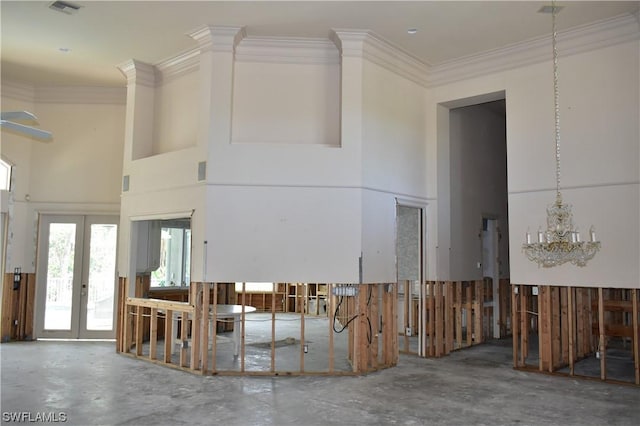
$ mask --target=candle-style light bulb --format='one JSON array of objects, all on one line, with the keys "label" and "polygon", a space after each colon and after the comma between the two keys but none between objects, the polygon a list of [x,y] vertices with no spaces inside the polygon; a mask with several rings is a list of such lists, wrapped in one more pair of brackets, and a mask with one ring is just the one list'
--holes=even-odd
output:
[{"label": "candle-style light bulb", "polygon": [[531,244],[531,235],[529,231],[529,228],[527,228],[526,237],[526,242],[527,244]]},{"label": "candle-style light bulb", "polygon": [[590,231],[590,238],[591,242],[596,242],[596,239],[595,230],[594,226],[591,226]]},{"label": "candle-style light bulb", "polygon": [[539,228],[538,233],[538,241],[539,243],[543,243],[544,242],[543,238],[543,234],[541,228]]}]

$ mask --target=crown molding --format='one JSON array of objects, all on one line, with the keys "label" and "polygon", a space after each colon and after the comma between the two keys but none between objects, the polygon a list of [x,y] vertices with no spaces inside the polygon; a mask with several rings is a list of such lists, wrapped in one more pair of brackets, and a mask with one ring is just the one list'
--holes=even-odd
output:
[{"label": "crown molding", "polygon": [[371,32],[368,30],[333,29],[332,29],[330,33],[330,39],[337,47],[342,57],[362,57],[364,49],[364,42]]},{"label": "crown molding", "polygon": [[126,88],[118,87],[69,86],[35,86],[4,80],[2,83],[2,96],[22,101],[36,103],[86,104],[117,104],[122,105],[126,104]]},{"label": "crown molding", "polygon": [[428,65],[418,59],[401,48],[385,40],[373,32],[366,30],[350,30],[334,29],[331,33],[330,37],[340,51],[343,57],[361,57],[388,70],[420,85],[426,87],[427,81],[427,73]]},{"label": "crown molding", "polygon": [[424,87],[427,87],[427,79],[428,65],[402,49],[386,41],[373,33],[369,33],[364,44],[364,58],[388,70]]},{"label": "crown molding", "polygon": [[[227,27],[203,26],[188,35],[198,42],[199,46],[155,64],[154,85],[163,83],[199,69],[199,54],[204,50],[235,52],[235,59],[240,62],[332,64],[340,63],[340,57],[361,57],[386,69],[425,87],[432,87],[541,62],[551,59],[550,35],[430,66],[407,52],[368,30],[332,29],[328,40],[316,39],[261,37],[246,37],[244,27]],[[629,41],[640,39],[640,26],[637,14],[625,14],[620,16],[577,27],[558,33],[558,47],[562,56],[570,55]],[[140,61],[127,61],[119,67],[129,81],[131,68],[141,68]],[[146,78],[141,84],[150,83]]]},{"label": "crown molding", "polygon": [[2,97],[5,97],[21,101],[28,102],[35,102],[35,88],[31,85],[26,84],[12,81],[2,80],[1,85],[1,91]]},{"label": "crown molding", "polygon": [[117,66],[117,67],[127,79],[127,85],[141,85],[149,87],[155,87],[156,81],[156,69],[154,65],[148,64],[134,59],[130,59]]},{"label": "crown molding", "polygon": [[201,51],[208,51],[233,53],[236,47],[242,39],[246,37],[246,32],[244,27],[204,25],[186,34],[197,42]]},{"label": "crown molding", "polygon": [[184,75],[195,71],[199,69],[200,59],[200,49],[196,47],[164,60],[155,64],[157,72],[156,76],[158,84],[162,84]]},{"label": "crown molding", "polygon": [[339,52],[331,41],[327,39],[301,38],[250,37],[245,39],[237,46],[235,56],[237,62],[247,62],[305,64],[340,64],[340,59]]},{"label": "crown molding", "polygon": [[[552,59],[550,35],[541,37],[524,42],[449,61],[429,67],[427,74],[427,87],[432,87],[524,66],[545,61]],[[625,14],[616,17],[572,28],[557,34],[559,56],[567,56],[640,39],[640,25],[636,17],[630,14]]]},{"label": "crown molding", "polygon": [[333,29],[329,38],[336,44],[343,57],[361,57],[409,80],[426,87],[427,81],[426,77],[428,68],[428,65],[399,47],[385,40],[371,31],[365,30],[351,30]]},{"label": "crown molding", "polygon": [[79,104],[113,104],[122,105],[126,104],[126,88],[120,87],[96,87],[90,86],[86,87],[80,86],[52,86],[50,87],[37,87],[35,93],[36,95],[35,100],[39,103],[56,103]]}]

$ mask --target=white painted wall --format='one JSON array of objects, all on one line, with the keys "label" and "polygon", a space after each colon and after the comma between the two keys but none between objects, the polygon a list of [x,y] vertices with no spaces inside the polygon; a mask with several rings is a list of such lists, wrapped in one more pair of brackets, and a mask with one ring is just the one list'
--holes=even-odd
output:
[{"label": "white painted wall", "polygon": [[[202,55],[198,85],[198,107],[208,110],[210,115],[191,105],[191,112],[201,120],[211,120],[210,124],[199,122],[198,146],[129,161],[125,156],[124,170],[130,177],[130,191],[123,195],[121,237],[126,246],[120,252],[119,264],[122,276],[130,276],[131,220],[153,217],[162,218],[193,210],[192,227],[192,280],[223,281],[289,281],[352,282],[357,279],[360,238],[360,191],[354,186],[360,179],[359,167],[353,167],[356,150],[353,143],[340,147],[337,136],[326,136],[338,130],[340,81],[334,65],[231,63],[232,53],[218,51]],[[275,143],[267,128],[255,133],[253,143],[232,143],[228,136],[232,125],[246,120],[242,131],[255,132],[254,122],[272,112],[278,125],[271,129],[302,137],[303,144]],[[240,69],[253,73],[263,67],[277,69],[273,79],[261,79],[261,74],[242,80]],[[207,159],[207,181],[197,183],[197,164]],[[187,104],[191,93],[185,93],[183,100],[177,91],[175,102]],[[143,129],[149,124],[143,119],[133,124]],[[199,86],[215,88],[211,94]],[[234,93],[228,99],[223,93]]]},{"label": "white painted wall", "polygon": [[257,143],[314,144],[334,146],[340,146],[340,65],[331,63],[282,63],[246,62],[236,61],[234,66],[233,99],[232,143]]},{"label": "white painted wall", "polygon": [[196,146],[198,115],[194,109],[198,102],[198,85],[199,81],[197,72],[194,71],[162,81],[155,89],[154,103],[153,140],[152,156]]},{"label": "white painted wall", "polygon": [[[527,260],[521,250],[527,228],[534,230],[540,225],[545,225],[546,206],[554,201],[555,187],[553,129],[552,69],[549,61],[432,88],[428,97],[436,104],[506,90],[510,253],[511,281],[515,283],[588,286],[639,287],[640,230],[639,223],[639,139],[638,118],[640,111],[638,97],[640,44],[637,40],[564,57],[560,56],[560,94],[562,145],[563,192],[565,201],[574,206],[574,221],[584,232],[593,224],[604,247],[587,267],[580,268],[570,265],[548,269],[540,268]],[[436,144],[438,129],[430,128],[427,136],[428,144]],[[432,104],[426,121],[435,125],[439,119]]]},{"label": "white painted wall", "polygon": [[47,144],[2,131],[2,155],[14,164],[13,215],[10,211],[9,225],[10,229],[6,268],[22,267],[24,272],[35,272],[37,224],[38,213],[109,214],[118,214],[120,209],[120,184],[122,176],[122,159],[125,109],[124,97],[113,96],[113,91],[87,91],[98,95],[92,100],[78,95],[82,89],[71,90],[39,88],[27,87],[22,91],[30,95],[13,97],[4,94],[2,101],[2,110],[29,110],[37,115],[40,127],[53,132],[53,140]]},{"label": "white painted wall", "polygon": [[[32,223],[34,217],[29,214],[28,203],[24,197],[30,192],[30,183],[31,174],[30,163],[32,148],[38,143],[22,136],[2,130],[1,145],[0,151],[3,159],[13,165],[12,172],[13,190],[8,197],[8,206],[3,206],[3,212],[6,208],[9,212],[5,272],[10,272],[16,267],[22,267],[23,272],[30,273],[34,272],[34,251]],[[16,111],[25,110],[37,113],[33,101],[7,97],[2,89],[2,111]]]},{"label": "white painted wall", "polygon": [[244,281],[301,282],[326,282],[349,283],[358,281],[358,258],[360,254],[360,214],[361,198],[359,189],[338,188],[231,186],[209,186],[208,191],[208,226],[207,230],[208,252],[207,280],[227,282]]},{"label": "white painted wall", "polygon": [[426,145],[424,141],[425,91],[423,87],[370,61],[365,61],[363,69],[363,100],[362,184],[364,188],[363,195],[362,222],[363,282],[396,282],[396,203],[398,198],[407,199],[420,205],[426,205]]},{"label": "white painted wall", "polygon": [[42,103],[36,105],[41,128],[51,130],[54,136],[53,142],[45,144],[40,143],[33,146],[31,161],[30,195],[33,202],[66,203],[119,203],[120,186],[122,173],[122,157],[124,126],[124,105],[96,104]]}]

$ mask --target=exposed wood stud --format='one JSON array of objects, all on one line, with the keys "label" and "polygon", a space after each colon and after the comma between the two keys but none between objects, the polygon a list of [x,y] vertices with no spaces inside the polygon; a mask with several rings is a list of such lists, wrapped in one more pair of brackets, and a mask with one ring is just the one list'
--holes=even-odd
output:
[{"label": "exposed wood stud", "polygon": [[513,285],[510,292],[511,294],[511,305],[512,309],[511,313],[512,315],[511,322],[512,326],[511,327],[513,331],[512,334],[512,344],[513,366],[515,368],[519,366],[518,357],[518,352],[519,344],[518,340],[519,318],[521,308],[519,307],[517,302],[518,298],[518,294],[515,292],[522,286]]},{"label": "exposed wood stud", "polygon": [[473,298],[472,295],[472,288],[473,282],[467,282],[466,293],[466,334],[467,346],[471,346],[473,343],[472,336],[473,338],[473,326],[472,303]]},{"label": "exposed wood stud", "polygon": [[568,344],[568,352],[569,374],[573,377],[575,370],[574,372],[575,345],[574,340],[575,340],[574,317],[574,311],[573,303],[574,298],[573,296],[574,290],[571,286],[567,288],[567,322]]},{"label": "exposed wood stud", "polygon": [[218,283],[213,283],[213,289],[212,312],[212,354],[211,371],[213,375],[217,373],[217,317],[218,293],[219,287]]},{"label": "exposed wood stud", "polygon": [[[305,365],[304,367],[305,361],[305,354],[304,350],[305,342],[305,313],[306,307],[306,303],[300,310],[300,360],[299,371],[304,373]],[[305,302],[306,302],[306,286],[304,286],[305,290],[305,294],[304,298]],[[354,357],[354,365],[356,361]]]},{"label": "exposed wood stud", "polygon": [[209,283],[202,282],[197,284],[203,287],[203,296],[201,320],[201,325],[200,329],[201,335],[201,373],[205,375],[208,370],[209,328],[210,316],[209,312],[210,302],[210,287]]},{"label": "exposed wood stud", "polygon": [[150,308],[150,316],[149,349],[149,358],[153,359],[157,358],[157,312],[158,312],[157,308]]},{"label": "exposed wood stud", "polygon": [[136,334],[136,342],[135,340],[136,348],[136,355],[141,357],[143,346],[143,335],[144,331],[143,326],[143,322],[144,316],[143,318],[144,307],[140,306],[136,306],[136,323],[135,327],[136,331],[135,336]]},{"label": "exposed wood stud", "polygon": [[[333,373],[334,371],[335,356],[334,351],[334,333],[335,305],[335,296],[333,296],[333,284],[328,284],[327,289],[328,293],[327,302],[327,310],[329,314],[329,328],[328,332],[329,340],[329,351],[328,355],[329,357],[328,361],[329,365],[328,369],[329,373]],[[386,336],[383,334],[383,338]]]},{"label": "exposed wood stud", "polygon": [[569,359],[569,331],[568,324],[569,320],[568,311],[568,288],[564,287],[560,289],[560,304],[561,308],[560,317],[560,323],[561,361],[561,365],[559,366],[564,366],[568,365]]},{"label": "exposed wood stud", "polygon": [[455,317],[456,329],[455,333],[456,341],[456,349],[462,348],[462,285],[462,281],[458,281],[454,283],[455,287]]},{"label": "exposed wood stud", "polygon": [[[243,372],[245,371],[245,342],[246,326],[245,322],[246,318],[246,284],[244,281],[242,284],[242,301],[241,324],[240,323],[241,331],[241,336],[240,343],[241,347],[240,362],[240,371]],[[236,324],[234,324],[234,327],[239,326]]]},{"label": "exposed wood stud", "polygon": [[598,314],[599,336],[599,345],[598,349],[600,360],[601,380],[606,380],[606,338],[605,334],[604,311],[604,305],[603,288],[598,288]]},{"label": "exposed wood stud", "polygon": [[[185,312],[180,312],[180,341],[179,364],[182,367],[186,367],[188,358],[187,353],[188,336],[189,324],[189,314]],[[195,328],[194,330],[195,323],[192,323],[192,338],[191,342],[193,345],[193,335],[198,332]],[[173,317],[177,320],[178,318],[177,314],[174,314],[172,318],[171,320],[173,323]],[[174,326],[178,327],[178,323],[176,322]],[[174,349],[172,346],[172,350]]]},{"label": "exposed wood stud", "polygon": [[632,307],[632,321],[633,335],[632,339],[633,351],[634,362],[635,378],[635,384],[640,386],[640,342],[639,321],[638,314],[639,316],[638,303],[638,293],[637,289],[631,289]]},{"label": "exposed wood stud", "polygon": [[273,372],[275,371],[275,362],[276,354],[275,349],[276,327],[276,288],[278,285],[277,283],[273,283],[272,291],[271,304],[271,352],[270,371]]},{"label": "exposed wood stud", "polygon": [[165,323],[164,359],[164,363],[171,364],[172,347],[173,343],[172,341],[173,331],[173,312],[170,308],[165,311]]},{"label": "exposed wood stud", "polygon": [[438,357],[442,356],[443,344],[443,319],[442,296],[442,282],[438,280],[435,284],[434,296],[435,300],[435,339],[434,337],[435,345],[435,352],[434,356]]},{"label": "exposed wood stud", "polygon": [[539,366],[539,370],[543,371],[545,367],[546,351],[546,332],[548,325],[548,321],[545,321],[546,317],[546,286],[539,286],[538,295],[538,328]]},{"label": "exposed wood stud", "polygon": [[529,286],[520,285],[520,325],[514,325],[514,327],[520,327],[521,340],[520,357],[520,365],[524,367],[526,364],[526,360],[528,357],[529,331],[529,315],[528,311],[529,307],[529,303],[528,296],[531,291],[531,287]]},{"label": "exposed wood stud", "polygon": [[444,293],[445,297],[444,303],[445,307],[445,353],[448,354],[453,350],[453,332],[454,328],[453,297],[453,286],[451,282],[447,281],[445,284],[445,289]]},{"label": "exposed wood stud", "polygon": [[560,307],[560,287],[552,286],[548,286],[551,294],[551,303],[549,307],[551,311],[550,338],[551,348],[551,355],[549,359],[549,372],[553,371],[561,360],[561,342],[560,333],[561,329],[560,320],[561,316]]}]

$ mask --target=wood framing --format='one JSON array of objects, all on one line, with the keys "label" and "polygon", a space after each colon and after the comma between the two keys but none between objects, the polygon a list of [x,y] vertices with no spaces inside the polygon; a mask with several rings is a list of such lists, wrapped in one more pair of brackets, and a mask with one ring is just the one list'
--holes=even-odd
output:
[{"label": "wood framing", "polygon": [[[638,347],[640,338],[638,330],[638,289],[585,288],[569,286],[531,286],[517,285],[513,288],[519,293],[519,299],[514,293],[511,306],[517,308],[512,312],[513,324],[520,320],[519,340],[515,331],[513,343],[514,367],[529,370],[533,367],[526,362],[530,343],[524,339],[525,334],[537,335],[538,345],[537,370],[542,372],[577,377],[588,377],[616,383],[640,384],[640,364]],[[524,318],[528,309],[537,316],[537,329],[532,327]],[[624,352],[628,353],[633,362],[624,361]],[[608,371],[608,364],[617,364],[611,368],[612,374]],[[532,290],[538,290],[538,295],[529,295]]]},{"label": "wood framing", "polygon": [[33,320],[34,316],[35,293],[36,279],[35,274],[31,273],[20,273],[20,281],[14,282],[14,273],[6,273],[3,275],[2,298],[2,315],[1,324],[2,342],[32,340],[34,328]]}]

